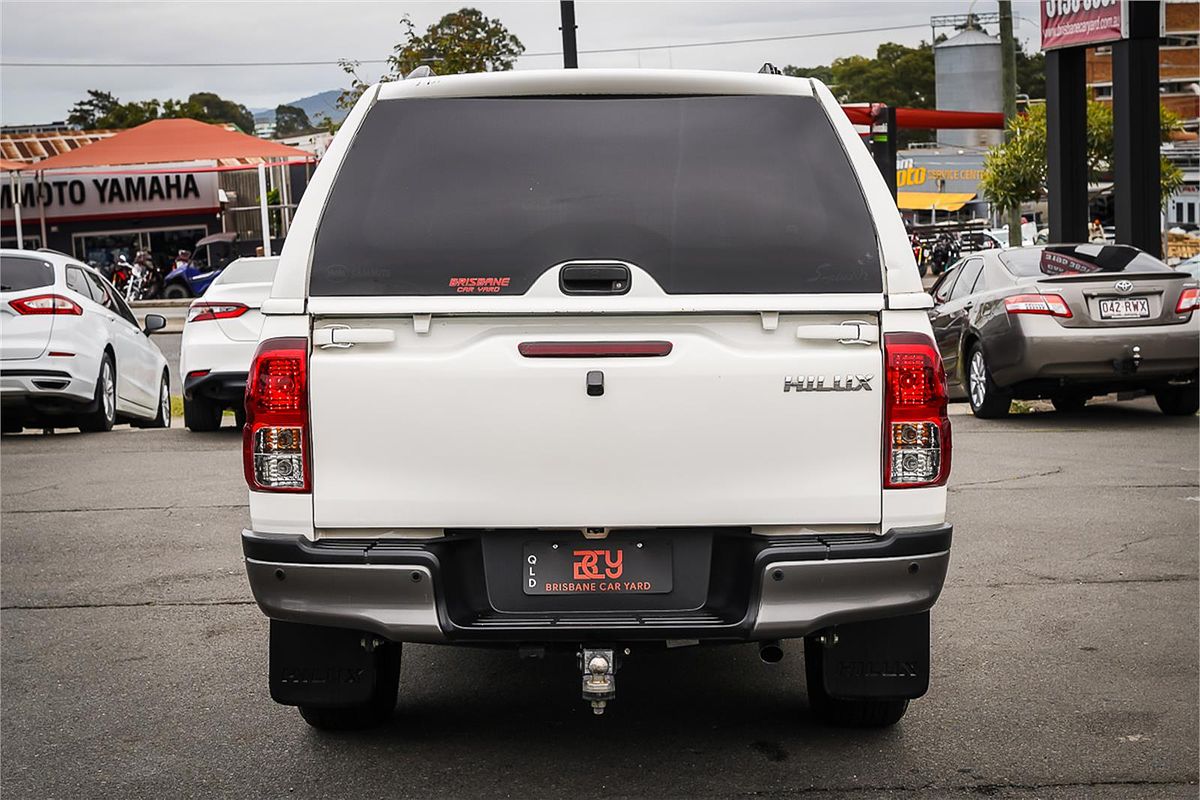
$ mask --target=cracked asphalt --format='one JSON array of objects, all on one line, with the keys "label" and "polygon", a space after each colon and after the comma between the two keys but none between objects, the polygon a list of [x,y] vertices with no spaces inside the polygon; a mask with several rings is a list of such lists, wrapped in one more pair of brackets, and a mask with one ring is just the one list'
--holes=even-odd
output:
[{"label": "cracked asphalt", "polygon": [[119,429],[108,435],[5,436],[0,444],[0,747],[0,794],[7,798],[374,797],[838,797],[1193,798],[1197,796],[1200,463],[1196,419],[1163,418],[1149,401],[1097,404],[1076,415],[1032,414],[988,423],[957,414],[949,513],[957,528],[947,588],[933,614],[933,688],[894,729],[870,733],[818,727],[807,711],[800,643],[787,643],[781,664],[761,665],[753,647],[690,648],[630,657],[618,676],[618,698],[604,717],[595,719],[578,698],[578,678],[569,659],[523,662],[507,652],[410,645],[405,649],[400,704],[390,726],[366,734],[326,735],[307,729],[293,709],[273,705],[266,688],[266,622],[251,602],[237,536],[246,521],[238,435]]}]

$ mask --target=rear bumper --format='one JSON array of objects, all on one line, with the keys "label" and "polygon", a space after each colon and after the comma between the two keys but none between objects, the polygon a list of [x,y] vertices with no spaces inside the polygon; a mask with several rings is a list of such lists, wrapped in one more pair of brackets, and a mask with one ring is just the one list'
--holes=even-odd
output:
[{"label": "rear bumper", "polygon": [[267,617],[283,621],[366,630],[392,640],[439,643],[668,640],[749,641],[800,637],[832,625],[918,613],[930,609],[940,594],[948,567],[952,525],[891,530],[887,535],[795,536],[772,539],[729,533],[714,550],[707,600],[695,607],[647,609],[611,606],[569,609],[546,607],[556,599],[543,597],[521,610],[497,609],[490,598],[482,567],[471,553],[481,534],[464,534],[422,542],[395,540],[308,540],[301,536],[243,532],[242,539],[249,580],[255,599]]},{"label": "rear bumper", "polygon": [[[42,366],[32,361],[32,365],[0,368],[0,400],[6,408],[26,407],[40,411],[52,412],[58,409],[75,412],[81,404],[88,404],[94,400],[95,386],[95,374],[88,377],[77,375],[60,363],[49,366]],[[61,362],[68,359],[56,359]]]},{"label": "rear bumper", "polygon": [[203,375],[185,376],[184,383],[184,398],[189,400],[199,398],[224,402],[240,405],[243,401],[248,372],[242,372],[211,372]]}]

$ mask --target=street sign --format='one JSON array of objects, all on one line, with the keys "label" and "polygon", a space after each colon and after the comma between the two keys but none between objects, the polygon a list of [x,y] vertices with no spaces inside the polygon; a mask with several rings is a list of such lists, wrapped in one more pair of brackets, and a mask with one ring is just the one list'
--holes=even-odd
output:
[{"label": "street sign", "polygon": [[1041,34],[1043,50],[1080,46],[1089,46],[1118,40],[1127,37],[1127,7],[1130,0],[1042,0],[1041,5]]}]

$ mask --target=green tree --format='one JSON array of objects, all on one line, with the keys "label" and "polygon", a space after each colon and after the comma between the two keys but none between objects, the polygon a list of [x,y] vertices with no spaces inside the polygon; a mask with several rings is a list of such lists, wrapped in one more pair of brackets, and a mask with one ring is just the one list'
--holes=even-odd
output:
[{"label": "green tree", "polygon": [[[410,17],[406,14],[402,19],[403,39],[395,45],[389,58],[387,70],[380,81],[399,80],[419,66],[426,65],[439,75],[510,70],[526,47],[497,19],[488,18],[475,8],[463,8],[446,15],[430,26],[423,35],[418,35]],[[351,87],[343,91],[337,102],[341,108],[350,108],[370,85],[357,75],[358,61],[341,60],[340,64],[351,79]]]},{"label": "green tree", "polygon": [[88,97],[73,106],[68,117],[70,123],[85,129],[123,129],[137,126],[159,118],[190,118],[217,124],[232,123],[246,133],[253,133],[253,116],[246,107],[210,92],[194,93],[185,100],[169,99],[163,103],[156,99],[123,103],[111,93],[97,90],[88,90]]},{"label": "green tree", "polygon": [[1031,55],[1026,53],[1022,44],[1018,39],[1016,49],[1017,92],[1026,95],[1032,99],[1043,99],[1045,95],[1045,57],[1043,52],[1036,52]]},{"label": "green tree", "polygon": [[212,92],[192,93],[185,101],[168,100],[164,103],[162,117],[167,118],[189,118],[215,124],[233,124],[244,133],[252,134],[254,130],[254,122],[253,115],[248,108],[234,101],[224,99]]},{"label": "green tree", "polygon": [[916,48],[889,42],[879,45],[874,58],[856,55],[835,59],[831,65],[802,68],[789,65],[781,70],[784,74],[796,77],[815,77],[827,84],[836,98],[843,103],[872,102],[901,107],[932,108],[936,102],[932,45],[923,41]]},{"label": "green tree", "polygon": [[[1038,104],[1009,121],[1010,140],[989,150],[984,163],[984,173],[980,186],[989,201],[1002,209],[1018,208],[1024,202],[1037,200],[1044,191],[1047,172],[1047,133],[1045,104]],[[1113,114],[1110,106],[1090,100],[1087,107],[1087,133],[1086,156],[1090,181],[1097,182],[1107,177],[1112,171],[1113,153]],[[1182,183],[1183,175],[1177,167],[1163,157],[1161,165],[1160,196],[1164,205]],[[1179,119],[1162,107],[1160,116],[1163,139],[1180,124]]]},{"label": "green tree", "polygon": [[278,105],[275,110],[275,137],[284,137],[305,134],[313,131],[314,127],[303,109],[288,105]]}]

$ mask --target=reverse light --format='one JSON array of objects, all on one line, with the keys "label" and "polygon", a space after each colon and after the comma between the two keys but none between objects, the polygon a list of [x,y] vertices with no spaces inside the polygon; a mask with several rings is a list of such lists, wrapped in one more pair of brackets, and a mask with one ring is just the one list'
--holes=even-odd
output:
[{"label": "reverse light", "polygon": [[931,337],[916,333],[889,333],[884,336],[886,372],[885,390],[883,487],[888,488],[904,488],[945,485],[951,465],[951,433],[947,410],[947,394],[944,370],[938,351]]},{"label": "reverse light", "polygon": [[1034,314],[1047,315],[1065,318],[1072,318],[1072,313],[1066,302],[1059,294],[1021,294],[1005,298],[1005,308],[1008,314]]},{"label": "reverse light", "polygon": [[55,294],[40,295],[10,300],[9,304],[19,315],[82,315],[82,308],[70,299]]},{"label": "reverse light", "polygon": [[1189,313],[1200,308],[1200,288],[1185,288],[1181,293],[1176,308],[1176,314],[1182,314]]},{"label": "reverse light", "polygon": [[291,337],[266,340],[259,345],[248,375],[245,398],[246,421],[243,431],[243,459],[245,477],[250,490],[257,491],[307,492],[311,490],[311,474],[307,372],[308,346],[305,338]]},{"label": "reverse light", "polygon": [[246,305],[239,303],[195,302],[189,308],[186,323],[210,320],[235,318],[244,314],[249,310]]}]

